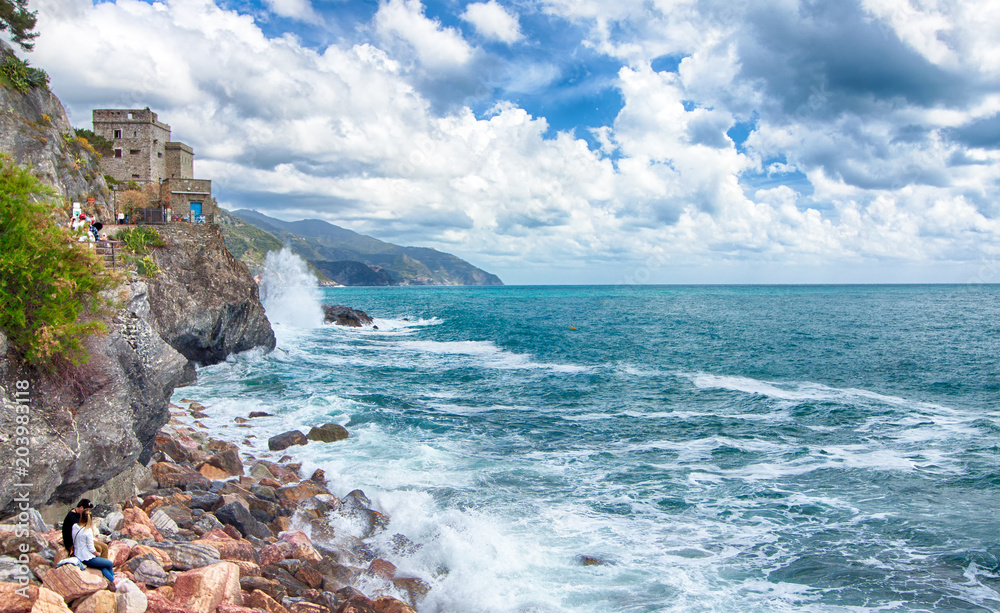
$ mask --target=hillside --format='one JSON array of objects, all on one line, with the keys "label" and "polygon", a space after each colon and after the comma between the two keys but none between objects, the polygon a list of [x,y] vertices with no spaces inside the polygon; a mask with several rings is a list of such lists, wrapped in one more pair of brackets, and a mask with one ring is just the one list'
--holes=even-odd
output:
[{"label": "hillside", "polygon": [[[230,214],[269,234],[281,244],[289,244],[293,250],[331,279],[345,285],[503,285],[497,276],[482,270],[456,256],[428,248],[406,247],[385,242],[316,219],[291,222],[281,221],[254,211],[238,210]],[[265,239],[258,236],[256,249],[263,246]]]}]

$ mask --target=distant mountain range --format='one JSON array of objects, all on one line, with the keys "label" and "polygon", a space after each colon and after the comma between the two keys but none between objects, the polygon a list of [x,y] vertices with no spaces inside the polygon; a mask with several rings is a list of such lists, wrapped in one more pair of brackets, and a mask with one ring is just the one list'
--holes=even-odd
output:
[{"label": "distant mountain range", "polygon": [[267,251],[279,250],[286,244],[313,267],[321,281],[327,279],[343,285],[503,285],[497,276],[482,270],[456,256],[428,248],[398,246],[319,220],[311,219],[287,223],[247,209],[232,212],[220,211],[217,221],[222,228],[227,248],[256,274],[262,271]]}]

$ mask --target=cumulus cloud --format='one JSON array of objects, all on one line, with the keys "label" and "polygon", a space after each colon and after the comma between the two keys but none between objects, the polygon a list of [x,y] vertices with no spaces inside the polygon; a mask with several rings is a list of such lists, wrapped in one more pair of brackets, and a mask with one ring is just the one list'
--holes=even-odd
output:
[{"label": "cumulus cloud", "polygon": [[[92,107],[152,107],[196,153],[196,175],[213,179],[216,194],[227,207],[251,206],[288,219],[317,217],[386,239],[450,250],[515,282],[560,280],[586,282],[819,280],[815,271],[832,266],[861,275],[853,280],[894,280],[893,271],[967,265],[1000,257],[1000,236],[997,56],[1000,40],[952,4],[921,13],[889,0],[864,2],[769,0],[751,4],[726,2],[553,0],[543,6],[546,18],[571,24],[585,34],[580,44],[622,62],[611,85],[622,97],[621,111],[608,124],[591,130],[594,146],[508,100],[493,100],[485,67],[494,65],[511,92],[546,94],[561,77],[555,64],[536,58],[498,56],[466,41],[459,30],[430,17],[419,0],[386,0],[358,30],[357,39],[310,47],[293,34],[266,34],[253,17],[206,0],[90,2],[86,0],[38,0],[40,36],[32,62],[47,69],[76,126],[87,127]],[[494,1],[471,5],[460,15],[483,37],[508,43],[523,39],[519,29],[497,29],[500,11],[518,25],[513,12]],[[484,95],[489,112],[473,112],[469,98]],[[668,70],[653,70],[664,55],[678,58]]]},{"label": "cumulus cloud", "polygon": [[478,33],[485,38],[511,44],[519,41],[522,37],[517,16],[511,14],[494,0],[488,2],[470,3],[461,15],[462,19],[472,24]]}]

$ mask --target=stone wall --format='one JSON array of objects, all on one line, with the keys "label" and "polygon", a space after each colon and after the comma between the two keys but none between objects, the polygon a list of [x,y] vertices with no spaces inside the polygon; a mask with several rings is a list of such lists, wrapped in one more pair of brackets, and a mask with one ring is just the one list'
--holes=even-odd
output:
[{"label": "stone wall", "polygon": [[94,132],[112,142],[115,151],[112,155],[102,158],[101,163],[103,171],[120,181],[135,181],[141,183],[153,182],[157,183],[167,176],[166,146],[170,138],[170,126],[159,121],[155,113],[149,110],[129,110],[99,109],[93,111],[93,124]]},{"label": "stone wall", "polygon": [[166,145],[166,177],[171,178],[188,179],[193,178],[193,160],[194,156],[193,149],[184,143],[178,142],[168,142]]},{"label": "stone wall", "polygon": [[211,180],[193,179],[176,179],[172,178],[164,181],[161,185],[161,199],[170,206],[173,217],[187,217],[191,212],[191,202],[197,202],[202,204],[202,215],[208,215],[215,212],[215,205],[211,195]]}]

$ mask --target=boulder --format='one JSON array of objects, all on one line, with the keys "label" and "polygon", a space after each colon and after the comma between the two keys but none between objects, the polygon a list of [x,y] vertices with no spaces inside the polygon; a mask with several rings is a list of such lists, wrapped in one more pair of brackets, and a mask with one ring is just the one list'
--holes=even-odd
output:
[{"label": "boulder", "polygon": [[204,511],[211,511],[221,503],[221,497],[219,494],[212,492],[197,491],[191,493],[191,499],[189,505],[188,504],[189,509],[200,509]]},{"label": "boulder", "polygon": [[156,588],[165,585],[170,581],[167,573],[157,561],[148,558],[141,561],[134,570],[134,577],[136,582],[142,583],[151,588]]},{"label": "boulder", "polygon": [[151,556],[166,570],[170,571],[173,567],[172,559],[167,550],[157,547],[152,547],[144,545],[135,545],[131,550],[129,557],[129,561],[145,556]]},{"label": "boulder", "polygon": [[236,565],[226,562],[220,562],[205,567],[180,573],[177,577],[173,587],[174,602],[179,606],[200,613],[213,613],[218,606],[223,603],[239,605],[244,605],[240,588],[239,570]]},{"label": "boulder", "polygon": [[[172,601],[172,589],[169,597],[158,591],[151,591],[146,593],[147,601],[147,613],[194,613],[190,610],[179,606]],[[162,590],[166,588],[157,588]]]},{"label": "boulder", "polygon": [[265,567],[273,565],[280,561],[285,559],[285,551],[274,544],[269,544],[262,548],[258,552],[260,567]]},{"label": "boulder", "polygon": [[242,539],[238,540],[229,538],[227,534],[227,539],[206,539],[191,541],[190,544],[201,544],[213,547],[219,552],[220,559],[225,560],[240,560],[250,562],[256,562],[255,550],[252,544]]},{"label": "boulder", "polygon": [[414,577],[395,577],[392,581],[394,587],[401,592],[406,594],[410,603],[415,605],[420,603],[424,599],[431,589],[430,585],[422,579]]},{"label": "boulder", "polygon": [[147,514],[141,508],[130,508],[123,510],[124,522],[119,531],[123,535],[139,540],[152,539],[156,541],[162,541],[163,539],[156,527],[152,522]]},{"label": "boulder", "polygon": [[210,545],[181,542],[164,542],[156,544],[156,548],[164,550],[168,553],[174,569],[186,571],[216,564],[221,560],[218,550]]},{"label": "boulder", "polygon": [[299,601],[291,604],[290,613],[329,613],[329,609],[327,607],[317,604],[305,601]]},{"label": "boulder", "polygon": [[198,467],[198,472],[206,478],[212,481],[224,480],[233,476],[225,471],[210,464],[204,463]]},{"label": "boulder", "polygon": [[414,609],[405,603],[397,599],[387,596],[383,596],[374,600],[373,607],[377,613],[417,613]]},{"label": "boulder", "polygon": [[328,443],[346,439],[350,436],[348,432],[342,425],[330,423],[316,427],[312,427],[306,437],[312,441],[318,441]]},{"label": "boulder", "polygon": [[360,327],[373,324],[372,318],[363,311],[340,305],[331,305],[323,304],[322,307],[324,314],[324,322],[336,325],[351,327]]},{"label": "boulder", "polygon": [[157,508],[150,517],[150,520],[160,533],[175,533],[180,529],[175,521],[161,509]]},{"label": "boulder", "polygon": [[370,575],[382,578],[388,581],[392,580],[396,571],[396,566],[390,562],[381,558],[375,558],[369,565],[367,572]]},{"label": "boulder", "polygon": [[267,594],[258,589],[252,592],[247,600],[247,604],[251,607],[256,609],[260,609],[269,613],[289,613],[287,609]]},{"label": "boulder", "polygon": [[252,411],[248,416],[248,418],[267,417],[273,416],[271,414],[266,412],[260,411]]},{"label": "boulder", "polygon": [[308,480],[304,480],[297,484],[284,486],[277,490],[276,494],[279,499],[291,502],[298,502],[317,495],[329,494],[329,490],[324,486],[314,481]]},{"label": "boulder", "polygon": [[[177,526],[182,529],[186,528],[190,528],[193,523],[193,514],[186,504],[190,504],[191,495],[184,494],[185,501],[180,504],[166,504],[157,508],[157,511],[160,511],[176,523]],[[153,519],[151,514],[151,520]]]},{"label": "boulder", "polygon": [[127,543],[120,541],[113,541],[108,546],[108,557],[112,562],[113,566],[117,567],[124,563],[130,558],[131,548]]},{"label": "boulder", "polygon": [[283,601],[287,594],[286,590],[279,581],[259,577],[241,577],[240,582],[241,588],[245,591],[251,593],[256,590],[262,591],[276,601],[279,602]]},{"label": "boulder", "polygon": [[202,461],[208,455],[201,449],[201,445],[191,437],[180,434],[171,435],[163,430],[156,435],[154,449],[162,453],[173,462],[195,462]]},{"label": "boulder", "polygon": [[62,596],[48,588],[31,585],[23,586],[16,583],[0,583],[0,613],[70,613],[70,610]]},{"label": "boulder", "polygon": [[238,566],[240,570],[240,575],[241,579],[247,577],[257,577],[261,576],[261,570],[259,565],[253,562],[229,559],[228,561]]},{"label": "boulder", "polygon": [[242,536],[253,536],[259,538],[265,538],[273,536],[269,528],[254,518],[246,507],[236,502],[231,502],[224,505],[215,511],[215,516],[221,522],[233,526],[239,531]]},{"label": "boulder", "polygon": [[102,520],[99,526],[99,530],[103,533],[110,533],[119,530],[122,526],[124,524],[125,518],[122,512],[118,511],[113,511]]},{"label": "boulder", "polygon": [[148,607],[148,600],[146,595],[140,590],[136,584],[126,578],[116,578],[115,583],[115,596],[117,613],[145,613]]},{"label": "boulder", "polygon": [[187,466],[164,462],[158,462],[151,467],[152,474],[161,488],[175,487],[186,490],[208,490],[210,481],[202,474]]},{"label": "boulder", "polygon": [[57,593],[69,602],[107,588],[108,583],[99,572],[93,573],[86,571],[80,571],[75,565],[67,564],[57,568],[53,569],[45,573],[43,583],[45,587]]},{"label": "boulder", "polygon": [[268,439],[268,447],[270,451],[280,451],[292,446],[301,445],[305,445],[309,442],[304,434],[297,430],[292,430],[272,437]]},{"label": "boulder", "polygon": [[17,557],[22,553],[36,553],[49,548],[49,543],[43,535],[36,532],[29,532],[20,536],[4,534],[2,540],[3,554],[8,556]]}]

